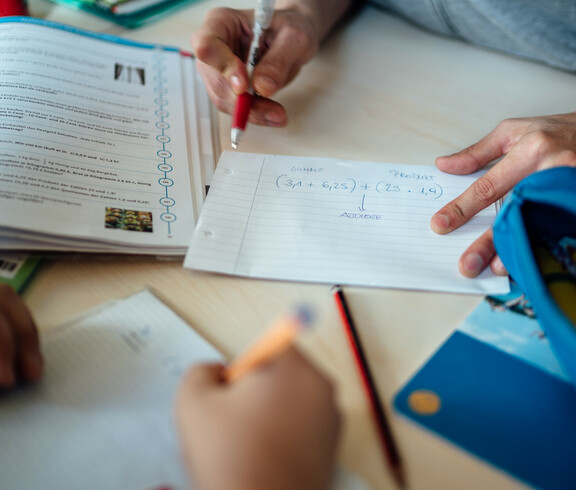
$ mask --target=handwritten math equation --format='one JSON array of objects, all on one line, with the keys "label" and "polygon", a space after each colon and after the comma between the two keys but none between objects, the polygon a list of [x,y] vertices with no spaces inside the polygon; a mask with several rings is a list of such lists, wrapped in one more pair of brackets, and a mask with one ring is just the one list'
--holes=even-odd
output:
[{"label": "handwritten math equation", "polygon": [[346,194],[375,192],[378,194],[390,196],[411,194],[414,198],[439,199],[444,193],[442,186],[434,181],[434,175],[405,173],[390,169],[390,177],[372,181],[360,180],[350,177],[339,179],[325,179],[310,175],[303,177],[285,173],[277,176],[274,183],[278,189],[294,191],[303,190],[311,190],[315,192],[320,192]]}]

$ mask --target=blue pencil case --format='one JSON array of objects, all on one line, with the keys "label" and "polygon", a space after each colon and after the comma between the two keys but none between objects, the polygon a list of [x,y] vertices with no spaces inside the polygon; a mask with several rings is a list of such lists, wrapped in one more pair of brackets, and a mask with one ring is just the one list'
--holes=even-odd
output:
[{"label": "blue pencil case", "polygon": [[532,174],[520,182],[511,192],[494,224],[494,241],[497,252],[512,278],[518,283],[532,303],[542,329],[546,335],[556,356],[576,387],[576,167],[557,167]]}]

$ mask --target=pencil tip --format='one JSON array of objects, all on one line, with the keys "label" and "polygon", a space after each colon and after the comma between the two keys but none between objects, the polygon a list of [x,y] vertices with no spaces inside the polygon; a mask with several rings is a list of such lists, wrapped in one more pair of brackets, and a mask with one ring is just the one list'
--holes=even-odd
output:
[{"label": "pencil tip", "polygon": [[398,466],[393,468],[393,474],[397,484],[400,489],[404,489],[407,488],[406,478],[402,467]]}]

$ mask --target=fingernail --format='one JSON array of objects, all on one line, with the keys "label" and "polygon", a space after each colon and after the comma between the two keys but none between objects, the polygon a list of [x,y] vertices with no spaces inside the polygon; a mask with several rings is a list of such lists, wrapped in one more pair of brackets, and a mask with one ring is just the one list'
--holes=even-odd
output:
[{"label": "fingernail", "polygon": [[507,271],[503,263],[497,255],[493,260],[491,264],[492,271],[497,275],[506,275]]},{"label": "fingernail", "polygon": [[266,97],[274,93],[278,90],[278,85],[276,81],[268,77],[258,77],[257,81],[254,82],[254,87],[257,93],[261,94],[265,94]]},{"label": "fingernail", "polygon": [[438,233],[444,232],[448,230],[450,225],[450,219],[448,215],[442,214],[437,214],[432,217],[431,226],[434,231]]},{"label": "fingernail", "polygon": [[265,119],[267,124],[273,126],[277,125],[282,124],[284,123],[284,119],[283,115],[278,113],[279,112],[271,111],[265,114]]},{"label": "fingernail", "polygon": [[479,254],[475,253],[470,253],[462,258],[462,267],[464,271],[470,275],[477,275],[483,270],[485,266],[484,262],[482,258]]},{"label": "fingernail", "polygon": [[232,75],[230,79],[230,82],[234,92],[238,94],[241,93],[241,83],[240,78],[236,75]]}]

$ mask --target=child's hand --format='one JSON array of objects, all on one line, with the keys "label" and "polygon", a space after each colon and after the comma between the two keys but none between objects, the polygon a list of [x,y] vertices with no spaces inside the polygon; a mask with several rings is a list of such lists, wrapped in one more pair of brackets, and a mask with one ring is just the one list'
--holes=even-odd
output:
[{"label": "child's hand", "polygon": [[278,358],[231,384],[222,381],[223,365],[202,365],[192,368],[187,374],[181,386],[177,402],[177,416],[182,448],[194,485],[198,490],[243,489],[257,490],[275,488],[304,490],[311,489],[317,490],[329,487],[333,469],[340,423],[331,383],[297,350],[291,348]]}]

